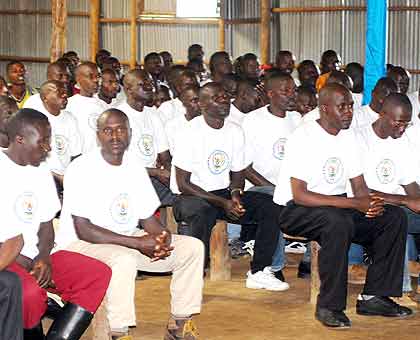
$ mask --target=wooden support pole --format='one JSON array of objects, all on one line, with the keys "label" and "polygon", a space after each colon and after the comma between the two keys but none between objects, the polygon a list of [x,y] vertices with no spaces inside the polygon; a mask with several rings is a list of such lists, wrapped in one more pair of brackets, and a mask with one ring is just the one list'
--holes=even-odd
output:
[{"label": "wooden support pole", "polygon": [[319,295],[320,285],[319,271],[318,262],[318,255],[320,248],[320,247],[316,241],[312,241],[310,242],[311,252],[311,284],[310,303],[314,305],[316,305],[318,296]]},{"label": "wooden support pole", "polygon": [[67,16],[67,4],[66,0],[52,0],[51,4],[52,8],[52,32],[51,39],[50,58],[51,62],[53,62],[60,58],[65,51],[66,47],[66,38]]},{"label": "wooden support pole", "polygon": [[271,11],[270,0],[261,0],[261,12],[260,35],[260,50],[261,64],[265,64],[269,63],[270,55],[270,25]]},{"label": "wooden support pole", "polygon": [[213,229],[211,234],[210,245],[210,281],[218,281],[223,280],[227,281],[231,280],[231,256],[230,249],[228,244],[227,225],[225,221],[221,220],[217,220],[217,222]]},{"label": "wooden support pole", "polygon": [[137,16],[138,4],[137,0],[131,0],[131,5],[130,26],[130,68],[133,69],[135,68],[137,59]]},{"label": "wooden support pole", "polygon": [[224,8],[224,0],[220,0],[220,18],[218,22],[219,32],[219,49],[220,51],[224,51],[225,49],[225,21],[224,17],[225,13]]},{"label": "wooden support pole", "polygon": [[95,63],[95,58],[96,54],[99,49],[99,30],[100,8],[100,0],[91,0],[90,3],[90,41],[89,39],[90,47],[90,60]]}]

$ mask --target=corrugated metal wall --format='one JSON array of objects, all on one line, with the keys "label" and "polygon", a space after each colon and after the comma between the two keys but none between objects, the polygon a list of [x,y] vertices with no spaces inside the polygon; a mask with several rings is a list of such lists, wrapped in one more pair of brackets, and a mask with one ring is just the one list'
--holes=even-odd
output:
[{"label": "corrugated metal wall", "polygon": [[[285,13],[272,15],[271,60],[278,49],[288,49],[294,52],[298,60],[312,59],[318,62],[322,51],[330,48],[339,51],[345,64],[352,61],[364,62],[365,28],[365,12],[349,11],[351,12],[307,13]],[[186,25],[143,24],[138,26],[139,46],[137,59],[141,60],[148,52],[167,50],[172,52],[175,60],[185,60],[187,47],[192,43],[199,43],[204,46],[208,57],[218,49],[218,25]],[[0,21],[0,54],[6,55],[49,57],[51,26],[51,17],[44,15],[22,15],[14,16],[4,15]],[[389,62],[411,69],[420,69],[420,12],[389,12]],[[259,55],[260,49],[259,39],[260,29],[258,24],[226,25],[226,49],[234,58],[246,52],[252,52]],[[101,47],[109,49],[121,60],[129,60],[129,24],[101,24]],[[68,17],[67,50],[76,50],[83,59],[89,59],[89,17]],[[227,19],[256,18],[260,17],[260,0],[225,0],[224,17]],[[366,4],[366,0],[272,0],[272,7],[343,6],[362,6]],[[102,0],[101,15],[106,18],[129,18],[130,0]],[[50,0],[0,0],[0,9],[50,9]],[[176,0],[145,0],[145,12],[176,12]],[[45,78],[46,65],[42,63],[26,63],[30,82],[38,87]],[[89,11],[90,2],[86,0],[72,0],[67,2],[68,11]],[[390,6],[420,6],[420,0],[389,0]],[[410,90],[417,89],[420,83],[419,75],[413,75]],[[5,74],[5,62],[0,62],[0,74]]]}]

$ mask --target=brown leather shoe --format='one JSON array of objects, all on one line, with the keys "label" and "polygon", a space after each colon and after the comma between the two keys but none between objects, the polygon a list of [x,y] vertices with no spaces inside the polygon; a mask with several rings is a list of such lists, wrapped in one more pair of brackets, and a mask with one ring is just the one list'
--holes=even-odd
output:
[{"label": "brown leather shoe", "polygon": [[365,266],[361,265],[350,265],[348,268],[348,283],[355,284],[364,284],[366,279],[367,268]]},{"label": "brown leather shoe", "polygon": [[198,332],[195,325],[191,319],[177,320],[171,318],[168,323],[166,333],[163,340],[198,340]]}]

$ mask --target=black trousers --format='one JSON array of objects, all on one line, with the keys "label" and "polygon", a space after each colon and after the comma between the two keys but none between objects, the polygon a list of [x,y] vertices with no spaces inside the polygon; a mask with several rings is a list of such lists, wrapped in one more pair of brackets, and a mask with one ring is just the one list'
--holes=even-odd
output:
[{"label": "black trousers", "polygon": [[170,188],[156,178],[154,177],[150,177],[153,186],[161,202],[161,207],[171,206],[176,196],[170,189]]},{"label": "black trousers", "polygon": [[20,280],[16,274],[8,271],[0,271],[0,340],[22,340],[23,338],[22,304],[22,292]]},{"label": "black trousers", "polygon": [[[222,219],[233,223],[245,225],[252,224],[257,226],[253,259],[251,263],[251,269],[252,273],[262,270],[267,266],[271,265],[272,259],[278,240],[280,228],[277,222],[277,218],[282,208],[274,203],[271,196],[265,194],[253,192],[245,192],[241,199],[246,212],[239,220],[229,220],[222,208],[215,206],[203,199],[195,196],[181,194],[175,200],[173,204],[174,217],[178,223],[183,222],[187,223],[192,229],[192,236],[202,240],[206,247],[206,259],[209,259],[209,243],[212,229],[215,224],[217,219]],[[212,193],[223,198],[230,199],[230,192],[227,189],[214,191]]]},{"label": "black trousers", "polygon": [[319,254],[319,272],[321,284],[318,305],[331,310],[342,311],[346,308],[348,261],[348,250],[352,242],[365,246],[372,257],[372,263],[368,268],[366,282],[362,294],[384,296],[401,296],[403,268],[407,230],[407,218],[403,210],[398,207],[387,205],[383,215],[372,219],[364,217],[364,213],[351,209],[342,209],[331,207],[308,207],[297,205],[291,200],[278,217],[281,229],[289,235],[302,236],[318,242],[321,247]]}]

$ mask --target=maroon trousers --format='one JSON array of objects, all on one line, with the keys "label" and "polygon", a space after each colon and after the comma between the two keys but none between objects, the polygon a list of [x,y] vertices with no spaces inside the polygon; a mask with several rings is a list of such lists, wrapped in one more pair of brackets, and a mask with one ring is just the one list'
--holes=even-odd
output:
[{"label": "maroon trousers", "polygon": [[[72,303],[78,305],[91,312],[95,313],[101,302],[106,292],[111,276],[111,270],[108,266],[97,260],[77,253],[66,251],[59,251],[51,255],[52,277],[56,287],[55,289],[47,289],[51,292],[60,295],[63,301]],[[39,287],[34,277],[27,272],[23,267],[16,263],[12,263],[6,270],[16,273],[20,278],[22,283],[23,299],[23,318],[24,328],[33,328],[39,323],[47,308],[47,293],[45,289]]]}]

